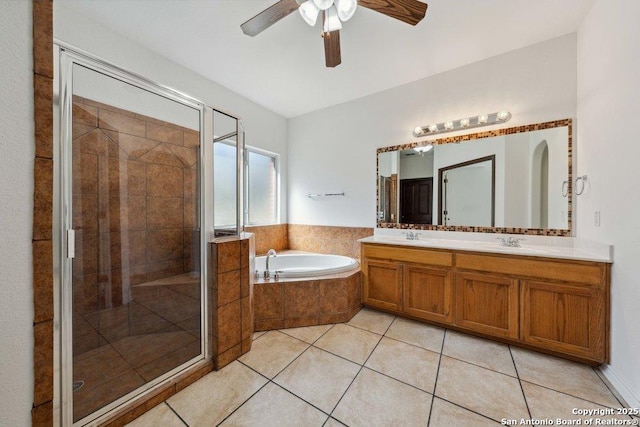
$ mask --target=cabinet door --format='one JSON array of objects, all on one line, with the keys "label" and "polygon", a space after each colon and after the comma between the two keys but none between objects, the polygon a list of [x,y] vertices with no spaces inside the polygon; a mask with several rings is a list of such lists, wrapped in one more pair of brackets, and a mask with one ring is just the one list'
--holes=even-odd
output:
[{"label": "cabinet door", "polygon": [[367,305],[384,309],[398,312],[402,311],[402,263],[365,259],[363,273],[363,302]]},{"label": "cabinet door", "polygon": [[603,362],[606,357],[606,344],[605,303],[602,291],[597,287],[579,284],[522,280],[521,311],[522,337],[524,342],[565,353],[588,358]]},{"label": "cabinet door", "polygon": [[453,321],[452,301],[453,299],[453,288],[451,282],[451,272],[447,270],[441,269],[409,265],[405,265],[403,273],[403,298],[404,312],[410,315],[427,320],[449,323]]},{"label": "cabinet door", "polygon": [[455,292],[456,296],[455,324],[461,327],[499,337],[519,338],[518,317],[518,280],[507,277],[487,274],[461,272],[456,274]]}]

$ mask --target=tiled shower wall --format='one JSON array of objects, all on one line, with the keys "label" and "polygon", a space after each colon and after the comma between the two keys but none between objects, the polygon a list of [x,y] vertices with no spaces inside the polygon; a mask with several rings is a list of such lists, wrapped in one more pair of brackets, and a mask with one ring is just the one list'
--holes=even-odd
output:
[{"label": "tiled shower wall", "polygon": [[76,231],[76,257],[73,262],[74,286],[74,307],[80,314],[120,305],[129,301],[130,286],[180,274],[197,268],[196,257],[191,257],[195,236],[197,196],[197,147],[199,143],[199,132],[79,97],[74,96],[73,109],[73,224]]}]

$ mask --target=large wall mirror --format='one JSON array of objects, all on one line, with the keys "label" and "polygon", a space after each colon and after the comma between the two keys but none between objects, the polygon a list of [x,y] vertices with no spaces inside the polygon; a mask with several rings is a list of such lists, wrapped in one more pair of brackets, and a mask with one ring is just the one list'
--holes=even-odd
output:
[{"label": "large wall mirror", "polygon": [[432,230],[466,231],[571,236],[572,206],[571,190],[572,170],[572,120],[567,119],[415,143],[377,149],[378,192],[377,223],[378,228],[406,228]]}]

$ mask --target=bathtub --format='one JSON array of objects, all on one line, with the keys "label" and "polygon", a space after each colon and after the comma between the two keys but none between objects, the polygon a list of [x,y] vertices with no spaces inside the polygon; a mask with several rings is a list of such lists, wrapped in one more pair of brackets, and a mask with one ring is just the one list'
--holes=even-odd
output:
[{"label": "bathtub", "polygon": [[[271,278],[277,272],[280,278],[290,278],[315,277],[347,272],[359,268],[359,262],[352,258],[344,256],[320,254],[298,254],[284,253],[270,258],[270,268]],[[262,277],[266,267],[266,256],[261,256],[255,258],[255,269],[258,270],[259,277]]]}]

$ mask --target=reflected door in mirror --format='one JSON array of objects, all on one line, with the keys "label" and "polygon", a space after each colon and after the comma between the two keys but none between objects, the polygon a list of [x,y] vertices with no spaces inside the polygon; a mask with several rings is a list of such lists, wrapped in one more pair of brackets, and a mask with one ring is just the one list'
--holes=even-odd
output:
[{"label": "reflected door in mirror", "polygon": [[418,224],[432,224],[433,190],[433,178],[421,178],[417,179],[407,179],[401,180],[401,194],[400,201],[401,223]]}]

